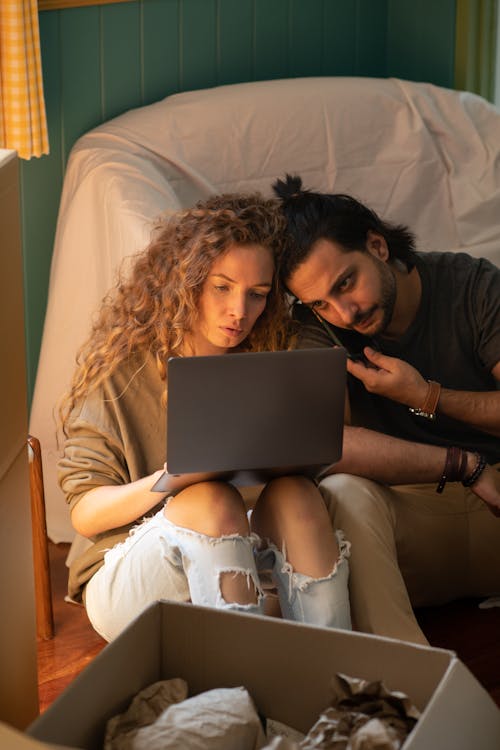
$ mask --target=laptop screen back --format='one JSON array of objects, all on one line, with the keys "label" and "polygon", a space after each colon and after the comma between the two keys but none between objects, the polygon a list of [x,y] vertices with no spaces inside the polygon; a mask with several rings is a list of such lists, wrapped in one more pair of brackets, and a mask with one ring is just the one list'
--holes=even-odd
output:
[{"label": "laptop screen back", "polygon": [[315,473],[341,458],[346,378],[346,354],[343,348],[323,348],[275,352],[231,353],[223,355],[170,358],[168,364],[167,452],[167,467],[170,474],[198,472],[254,472],[253,478],[248,477],[248,483],[284,473]]}]

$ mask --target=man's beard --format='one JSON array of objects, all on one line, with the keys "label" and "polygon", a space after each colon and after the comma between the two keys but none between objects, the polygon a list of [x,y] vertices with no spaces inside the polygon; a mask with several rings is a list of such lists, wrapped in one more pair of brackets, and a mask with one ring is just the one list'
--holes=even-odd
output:
[{"label": "man's beard", "polygon": [[378,303],[371,308],[368,312],[357,315],[349,328],[356,330],[357,326],[364,320],[368,319],[378,310],[382,310],[382,319],[376,330],[372,331],[370,335],[382,335],[390,324],[393,314],[396,301],[397,292],[397,288],[395,276],[392,270],[386,262],[382,261],[375,257],[371,257],[377,269],[380,281],[380,299]]},{"label": "man's beard", "polygon": [[384,262],[376,259],[379,269],[381,284],[381,296],[380,307],[383,312],[383,317],[377,334],[383,334],[392,320],[397,294],[397,288],[396,279],[393,270]]}]

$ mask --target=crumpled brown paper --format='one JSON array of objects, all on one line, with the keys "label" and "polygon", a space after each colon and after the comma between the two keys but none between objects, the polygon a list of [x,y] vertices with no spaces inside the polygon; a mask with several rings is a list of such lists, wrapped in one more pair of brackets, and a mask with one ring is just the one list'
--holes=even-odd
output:
[{"label": "crumpled brown paper", "polygon": [[370,682],[338,673],[336,677],[337,686],[335,703],[325,710],[300,744],[301,750],[399,750],[421,714],[405,694],[395,691],[391,692],[387,690],[381,681]]},{"label": "crumpled brown paper", "polygon": [[274,736],[270,743],[265,745],[261,750],[301,750],[301,745],[297,742],[288,737],[284,736]]}]

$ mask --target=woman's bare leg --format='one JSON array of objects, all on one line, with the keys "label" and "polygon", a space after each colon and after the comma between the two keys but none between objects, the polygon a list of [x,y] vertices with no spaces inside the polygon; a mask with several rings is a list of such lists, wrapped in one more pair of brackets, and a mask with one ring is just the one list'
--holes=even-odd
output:
[{"label": "woman's bare leg", "polygon": [[[169,500],[164,512],[167,519],[176,526],[193,531],[214,539],[222,539],[236,535],[240,537],[249,537],[250,531],[245,506],[240,494],[233,486],[220,482],[203,482],[190,486]],[[234,571],[221,571],[220,576],[220,588],[223,599],[228,603],[255,604],[258,596],[252,577],[245,573]]]},{"label": "woman's bare leg", "polygon": [[297,571],[315,578],[326,576],[331,572],[338,558],[339,550],[336,537],[322,496],[314,483],[304,477],[293,476],[280,478],[272,481],[262,491],[252,515],[252,530],[265,539],[269,539],[281,550],[285,549],[288,562]]},{"label": "woman's bare leg", "polygon": [[272,575],[277,588],[283,616],[289,619],[330,627],[351,628],[350,610],[347,585],[349,544],[335,534],[323,499],[314,483],[303,477],[292,476],[273,480],[262,492],[252,514],[251,528],[264,540],[268,540],[270,553],[272,557]]}]

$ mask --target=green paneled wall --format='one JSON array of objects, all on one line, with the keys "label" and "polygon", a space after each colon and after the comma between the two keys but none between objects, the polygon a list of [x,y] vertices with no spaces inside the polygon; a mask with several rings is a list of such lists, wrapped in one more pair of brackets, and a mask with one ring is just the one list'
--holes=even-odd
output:
[{"label": "green paneled wall", "polygon": [[409,2],[398,0],[388,0],[388,44],[387,64],[390,75],[411,80],[423,80],[446,86],[453,86],[454,76],[455,28],[456,0],[416,0]]},{"label": "green paneled wall", "polygon": [[252,80],[319,75],[397,76],[430,81],[445,86],[453,85],[455,0],[187,0],[138,0],[134,2],[41,12],[40,19],[43,70],[51,155],[22,163],[21,176],[23,236],[25,275],[28,381],[30,397],[33,389],[45,313],[51,256],[62,182],[69,151],[78,137],[94,126],[130,108],[140,106],[179,91]]}]

